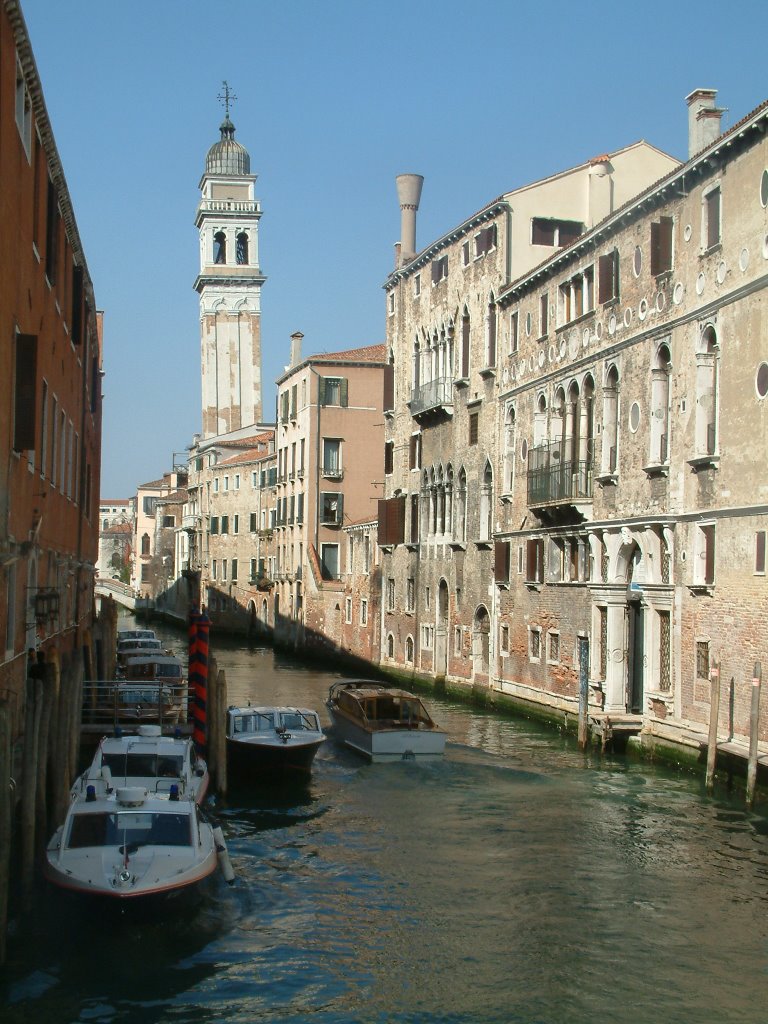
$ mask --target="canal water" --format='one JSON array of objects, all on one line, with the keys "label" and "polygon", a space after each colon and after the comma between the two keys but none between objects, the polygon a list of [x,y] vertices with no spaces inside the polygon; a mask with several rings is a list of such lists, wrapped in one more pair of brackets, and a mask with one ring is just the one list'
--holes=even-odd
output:
[{"label": "canal water", "polygon": [[[623,759],[581,754],[573,740],[538,726],[439,700],[427,701],[435,717],[450,733],[445,757],[437,762],[367,765],[327,739],[307,786],[238,789],[212,806],[223,826],[237,875],[233,888],[218,877],[198,900],[159,915],[95,914],[40,887],[33,910],[9,939],[9,964],[0,978],[0,1019],[5,1023],[71,1022],[207,1024],[211,1022],[375,1022],[379,1024],[578,1024],[603,1020],[655,1024],[763,1024],[768,1018],[768,816],[764,806],[748,814],[737,794],[705,798],[700,778]],[[273,652],[216,640],[214,654],[227,676],[230,702],[278,702],[315,707],[329,726],[323,702],[334,676]],[[168,642],[184,652],[184,636],[159,629]]]}]

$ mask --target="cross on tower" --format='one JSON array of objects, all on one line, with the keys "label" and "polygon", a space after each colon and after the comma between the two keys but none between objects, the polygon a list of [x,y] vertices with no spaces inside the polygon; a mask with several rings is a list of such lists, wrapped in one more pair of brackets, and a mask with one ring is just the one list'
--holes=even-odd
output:
[{"label": "cross on tower", "polygon": [[226,116],[229,117],[229,108],[231,103],[237,100],[236,96],[229,86],[227,81],[225,79],[222,83],[223,89],[223,93],[218,94],[217,98],[225,107]]}]

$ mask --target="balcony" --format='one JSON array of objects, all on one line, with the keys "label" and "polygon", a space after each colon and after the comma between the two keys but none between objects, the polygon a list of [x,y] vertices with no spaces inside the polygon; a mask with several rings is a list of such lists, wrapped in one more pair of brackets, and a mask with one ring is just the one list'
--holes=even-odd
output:
[{"label": "balcony", "polygon": [[225,199],[217,199],[215,200],[207,199],[201,201],[198,208],[198,212],[237,213],[260,213],[260,204],[258,201]]},{"label": "balcony", "polygon": [[448,377],[440,377],[421,385],[413,390],[409,404],[410,413],[414,418],[425,417],[431,414],[453,415],[453,398],[452,379]]},{"label": "balcony", "polygon": [[183,530],[189,531],[193,532],[201,528],[201,515],[183,515],[181,525]]},{"label": "balcony", "polygon": [[590,452],[584,461],[571,461],[563,458],[562,442],[558,440],[530,449],[528,457],[527,488],[527,504],[541,518],[553,522],[580,522],[587,518],[593,494],[593,460]]}]

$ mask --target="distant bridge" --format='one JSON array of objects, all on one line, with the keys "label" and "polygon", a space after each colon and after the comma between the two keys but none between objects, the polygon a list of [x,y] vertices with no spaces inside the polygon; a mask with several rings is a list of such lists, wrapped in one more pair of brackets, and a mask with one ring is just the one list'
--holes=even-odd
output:
[{"label": "distant bridge", "polygon": [[94,588],[96,597],[110,596],[120,605],[133,611],[147,609],[151,603],[147,598],[137,597],[135,591],[127,584],[111,578],[97,577]]}]

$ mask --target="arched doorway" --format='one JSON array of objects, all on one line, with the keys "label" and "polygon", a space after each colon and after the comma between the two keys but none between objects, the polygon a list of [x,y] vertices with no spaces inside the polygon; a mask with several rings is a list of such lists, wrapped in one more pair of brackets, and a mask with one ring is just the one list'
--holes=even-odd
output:
[{"label": "arched doorway", "polygon": [[476,610],[473,623],[473,668],[475,677],[483,676],[487,677],[489,673],[490,655],[490,617],[487,609],[482,605]]},{"label": "arched doorway", "polygon": [[447,582],[442,578],[439,584],[437,610],[436,636],[435,647],[435,672],[438,676],[447,674],[448,666],[448,634],[449,612],[449,594]]}]

